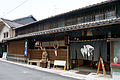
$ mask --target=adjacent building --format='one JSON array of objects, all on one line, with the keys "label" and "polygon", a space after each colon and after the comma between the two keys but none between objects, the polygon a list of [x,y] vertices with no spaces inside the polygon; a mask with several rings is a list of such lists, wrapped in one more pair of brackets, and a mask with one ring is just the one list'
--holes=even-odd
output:
[{"label": "adjacent building", "polygon": [[5,52],[7,51],[7,45],[2,45],[4,44],[3,39],[15,37],[15,28],[17,28],[23,26],[27,24],[29,24],[37,20],[32,16],[26,16],[28,17],[21,18],[14,20],[10,20],[2,18],[1,17],[0,24],[0,56],[2,56],[2,52],[6,51]]}]

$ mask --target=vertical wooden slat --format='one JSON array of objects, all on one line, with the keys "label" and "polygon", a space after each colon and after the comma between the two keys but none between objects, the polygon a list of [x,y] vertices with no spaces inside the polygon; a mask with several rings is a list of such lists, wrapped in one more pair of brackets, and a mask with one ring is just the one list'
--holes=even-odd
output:
[{"label": "vertical wooden slat", "polygon": [[21,41],[13,41],[8,43],[8,54],[19,54],[24,55],[24,45],[25,41],[23,40],[19,40]]},{"label": "vertical wooden slat", "polygon": [[113,41],[111,41],[110,44],[110,63],[113,62]]}]

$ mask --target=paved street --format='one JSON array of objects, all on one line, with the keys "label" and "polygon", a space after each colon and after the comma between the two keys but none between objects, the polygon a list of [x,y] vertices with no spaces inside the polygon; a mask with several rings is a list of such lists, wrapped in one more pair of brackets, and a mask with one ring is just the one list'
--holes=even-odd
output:
[{"label": "paved street", "polygon": [[0,61],[0,80],[75,80],[77,79],[69,78],[70,77],[65,77],[55,74],[45,72],[41,71],[37,71],[37,70],[24,67],[9,63]]}]

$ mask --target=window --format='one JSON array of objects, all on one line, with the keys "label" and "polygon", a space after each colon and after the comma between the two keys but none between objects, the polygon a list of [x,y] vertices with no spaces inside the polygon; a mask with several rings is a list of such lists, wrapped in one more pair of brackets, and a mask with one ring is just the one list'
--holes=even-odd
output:
[{"label": "window", "polygon": [[50,28],[56,28],[57,26],[58,25],[54,22],[52,22],[50,26]]},{"label": "window", "polygon": [[83,23],[84,23],[84,17],[78,17],[77,22],[78,20],[78,24]]},{"label": "window", "polygon": [[44,30],[48,30],[50,27],[49,23],[46,23],[44,26]]},{"label": "window", "polygon": [[118,5],[117,8],[117,16],[120,17],[120,5]]},{"label": "window", "polygon": [[75,24],[75,20],[74,19],[70,19],[66,21],[66,26],[67,26]]},{"label": "window", "polygon": [[120,41],[114,41],[113,44],[113,55],[114,57],[118,57],[119,59],[119,63],[120,61],[120,48],[119,50],[120,46]]},{"label": "window", "polygon": [[104,14],[99,14],[95,15],[95,21],[102,20],[104,19]]},{"label": "window", "polygon": [[111,19],[116,18],[115,13],[115,11],[108,11],[110,12],[106,12],[105,15],[105,19]]},{"label": "window", "polygon": [[59,21],[58,23],[58,27],[64,27],[64,21]]},{"label": "window", "polygon": [[92,22],[92,16],[88,15],[89,16],[85,16],[85,22]]},{"label": "window", "polygon": [[4,34],[4,38],[7,38],[8,36],[8,32],[5,32]]},{"label": "window", "polygon": [[44,30],[44,26],[42,25],[39,26],[39,31]]}]

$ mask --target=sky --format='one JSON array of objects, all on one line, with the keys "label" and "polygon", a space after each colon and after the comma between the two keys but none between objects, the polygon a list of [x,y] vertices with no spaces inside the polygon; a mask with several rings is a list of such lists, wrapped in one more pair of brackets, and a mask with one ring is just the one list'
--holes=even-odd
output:
[{"label": "sky", "polygon": [[0,5],[0,18],[4,18],[6,19],[13,20],[19,18],[25,17],[31,15],[32,15],[38,20],[40,20],[53,16],[63,13],[68,12],[72,10],[73,10],[84,7],[90,5],[102,2],[103,1],[107,1],[105,0],[1,0]]}]

